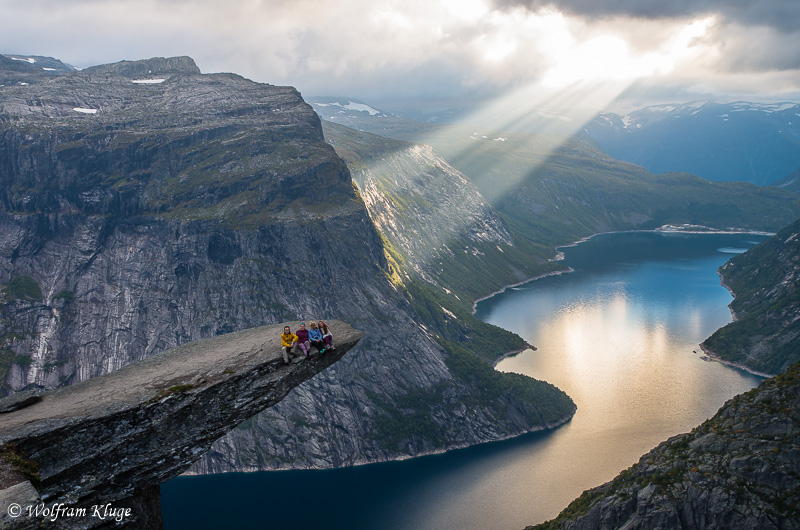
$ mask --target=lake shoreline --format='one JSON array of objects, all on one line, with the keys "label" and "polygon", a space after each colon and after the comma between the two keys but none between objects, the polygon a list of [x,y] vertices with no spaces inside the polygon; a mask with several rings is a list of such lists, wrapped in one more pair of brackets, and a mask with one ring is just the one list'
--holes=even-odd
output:
[{"label": "lake shoreline", "polygon": [[[233,472],[211,473],[200,473],[188,471],[176,477],[199,477],[219,475],[228,475],[232,473],[267,473],[281,471],[325,471],[367,466],[375,464],[384,464],[418,459],[430,456],[442,455],[471,448],[504,442],[527,435],[552,431],[570,422],[573,418],[577,411],[577,405],[572,412],[555,422],[498,438],[475,443],[460,444],[444,449],[439,449],[414,455],[402,455],[398,457],[379,460],[360,461],[345,465],[330,467],[309,467],[305,468],[293,467],[282,467],[266,469],[241,469]],[[525,348],[516,353],[529,349]]]},{"label": "lake shoreline", "polygon": [[494,368],[502,361],[508,358],[519,354],[529,350],[533,351],[537,351],[537,348],[526,341],[525,342],[525,347],[511,350],[503,354],[494,361],[493,360],[492,367]]},{"label": "lake shoreline", "polygon": [[511,288],[517,287],[546,277],[557,276],[568,273],[574,272],[574,268],[568,267],[565,269],[548,272],[536,275],[522,281],[512,284],[508,284],[486,296],[476,299],[472,305],[472,314],[475,315],[477,308],[477,304],[499,294],[501,294]]},{"label": "lake shoreline", "polygon": [[773,377],[777,374],[769,374],[757,371],[741,363],[727,360],[720,357],[717,353],[712,350],[707,348],[700,344],[700,347],[704,353],[708,360],[741,370],[758,377],[767,378]]},{"label": "lake shoreline", "polygon": [[[618,231],[598,232],[567,244],[555,246],[556,256],[548,260],[552,262],[564,260],[564,254],[559,249],[574,247],[598,236],[610,234],[643,233],[682,234],[702,235],[749,234],[763,236],[772,236],[776,233],[746,229],[739,229],[719,230],[698,225],[691,225],[693,229],[682,229],[668,224],[655,229],[623,230]],[[474,300],[472,306],[472,315],[477,312],[477,304],[504,292],[511,288],[518,287],[543,278],[570,273],[575,271],[570,267],[561,270],[542,273],[516,283],[506,285],[487,295]],[[735,298],[735,296],[728,286],[723,283],[722,284]]]},{"label": "lake shoreline", "polygon": [[[756,376],[767,378],[773,377],[778,374],[770,374],[758,371],[751,368],[743,363],[731,361],[725,359],[711,349],[707,348],[702,344],[700,344],[701,349],[709,360],[742,370]],[[726,281],[720,267],[717,273],[720,279],[720,285],[727,290],[735,300],[736,294],[731,287]],[[739,317],[736,312],[731,306],[733,301],[728,306],[733,322],[737,321]]]}]

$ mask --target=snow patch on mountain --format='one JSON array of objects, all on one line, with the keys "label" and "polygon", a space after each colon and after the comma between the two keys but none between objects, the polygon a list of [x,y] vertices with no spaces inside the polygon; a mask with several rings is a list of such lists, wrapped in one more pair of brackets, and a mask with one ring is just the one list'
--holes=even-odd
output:
[{"label": "snow patch on mountain", "polygon": [[367,112],[371,116],[377,116],[382,117],[386,115],[378,110],[366,104],[349,101],[346,105],[338,102],[322,103],[318,102],[312,103],[312,106],[322,107],[335,106],[349,110],[361,112]]}]

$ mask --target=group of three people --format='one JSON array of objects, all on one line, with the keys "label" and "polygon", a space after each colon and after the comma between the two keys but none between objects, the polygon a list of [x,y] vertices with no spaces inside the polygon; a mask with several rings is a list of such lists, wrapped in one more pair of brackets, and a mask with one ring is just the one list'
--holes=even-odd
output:
[{"label": "group of three people", "polygon": [[305,323],[301,322],[298,330],[293,334],[289,326],[285,326],[281,339],[284,363],[289,364],[290,355],[294,355],[292,350],[297,346],[307,358],[313,345],[321,354],[328,350],[335,350],[332,344],[332,335],[327,325],[321,320],[316,323],[310,322],[309,329],[306,329]]}]

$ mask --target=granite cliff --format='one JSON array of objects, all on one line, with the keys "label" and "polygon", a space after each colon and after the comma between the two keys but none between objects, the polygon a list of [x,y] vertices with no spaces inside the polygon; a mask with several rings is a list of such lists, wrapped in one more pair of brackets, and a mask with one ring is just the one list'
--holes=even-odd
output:
[{"label": "granite cliff", "polygon": [[[39,528],[45,521],[56,522],[59,528],[82,528],[126,524],[141,528],[160,528],[159,484],[180,474],[223,433],[282,399],[295,387],[341,359],[365,334],[337,321],[329,322],[340,341],[337,350],[296,359],[286,366],[279,353],[281,324],[245,330],[198,341],[156,354],[112,373],[34,396],[26,403],[15,400],[15,407],[3,411],[0,427],[0,472],[7,463],[28,473],[31,482],[21,477],[0,477],[0,521],[4,528]],[[61,505],[70,512],[45,514],[43,509]],[[113,508],[114,516],[105,516]]]},{"label": "granite cliff", "polygon": [[338,318],[366,332],[366,337],[338,364],[293,391],[285,400],[224,436],[196,465],[195,472],[341,466],[422,454],[498,439],[559,424],[571,416],[575,405],[555,387],[516,376],[495,373],[464,344],[459,349],[443,347],[435,329],[427,328],[409,289],[392,263],[344,163],[325,142],[318,117],[294,89],[255,83],[232,74],[201,74],[189,58],[159,58],[86,69],[0,87],[0,312],[0,369],[6,394],[33,387],[58,388],[105,374],[169,348],[214,335],[289,320]]}]

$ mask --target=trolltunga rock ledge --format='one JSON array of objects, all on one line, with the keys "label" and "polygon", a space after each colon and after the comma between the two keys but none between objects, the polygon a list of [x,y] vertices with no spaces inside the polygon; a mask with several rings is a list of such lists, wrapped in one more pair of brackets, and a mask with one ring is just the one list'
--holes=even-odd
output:
[{"label": "trolltunga rock ledge", "polygon": [[[280,353],[280,335],[284,324],[253,328],[187,344],[161,353],[107,375],[42,394],[39,402],[12,412],[0,414],[0,442],[22,457],[38,464],[40,484],[36,487],[42,502],[48,506],[62,502],[72,507],[100,505],[133,506],[128,524],[141,527],[153,525],[152,517],[159,519],[157,507],[158,485],[178,475],[210,447],[213,441],[246,419],[277,403],[295,387],[337,361],[363,337],[363,333],[342,322],[329,321],[337,350],[323,354],[314,352],[308,359],[297,358],[289,365],[284,365]],[[23,516],[10,521],[3,512],[3,523],[22,528],[41,524],[41,519],[25,517],[24,511]],[[82,527],[99,525],[104,521],[80,520],[62,519],[64,523]]]}]

